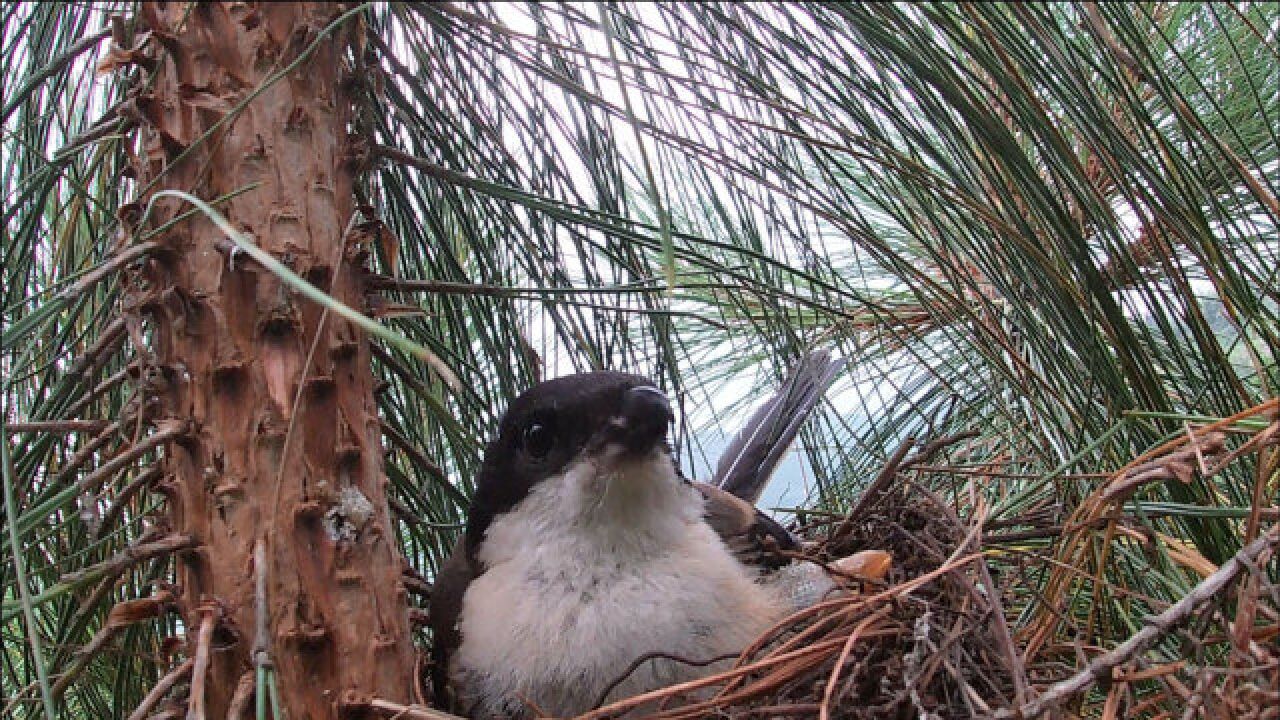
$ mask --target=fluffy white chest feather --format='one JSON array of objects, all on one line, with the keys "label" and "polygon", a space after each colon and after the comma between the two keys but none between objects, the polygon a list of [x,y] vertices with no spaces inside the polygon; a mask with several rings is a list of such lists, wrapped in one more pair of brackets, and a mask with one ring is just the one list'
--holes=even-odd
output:
[{"label": "fluffy white chest feather", "polygon": [[[753,582],[751,572],[734,559],[702,517],[702,500],[699,492],[680,481],[664,451],[611,469],[585,459],[538,485],[516,508],[492,521],[478,555],[486,570],[467,588],[458,622],[462,640],[450,663],[451,681],[463,705],[476,717],[526,715],[532,705],[557,717],[583,712],[641,656],[655,651],[698,662],[740,651],[783,614],[784,604],[771,589]],[[702,676],[726,664],[700,667],[666,659],[649,660],[609,692],[611,700]]]}]

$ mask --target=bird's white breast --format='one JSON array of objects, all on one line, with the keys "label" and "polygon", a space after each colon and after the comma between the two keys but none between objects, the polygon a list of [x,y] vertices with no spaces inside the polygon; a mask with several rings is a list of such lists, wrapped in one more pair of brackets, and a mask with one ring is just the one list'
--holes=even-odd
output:
[{"label": "bird's white breast", "polygon": [[[513,510],[494,519],[478,552],[486,571],[472,582],[464,597],[459,622],[462,642],[450,662],[450,676],[462,705],[476,717],[528,715],[531,703],[543,712],[561,717],[585,711],[639,656],[658,651],[697,662],[741,651],[783,613],[783,605],[769,589],[758,585],[702,519],[701,494],[678,479],[665,451],[638,461],[607,467],[597,460],[580,460],[560,476],[543,481]],[[724,667],[724,663],[700,668],[668,659],[646,662],[609,694],[611,700],[687,680]]]}]

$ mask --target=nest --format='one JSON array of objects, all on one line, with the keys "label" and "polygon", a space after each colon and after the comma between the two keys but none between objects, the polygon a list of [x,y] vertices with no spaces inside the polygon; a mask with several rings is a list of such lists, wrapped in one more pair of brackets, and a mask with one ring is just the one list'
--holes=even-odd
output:
[{"label": "nest", "polygon": [[[905,459],[910,442],[895,455],[848,516],[835,516],[801,529],[811,543],[806,560],[825,564],[866,548],[891,552],[895,565],[884,583],[849,580],[848,591],[785,619],[747,650],[730,670],[600,708],[578,720],[603,720],[643,706],[646,717],[677,719],[713,717],[925,718],[1037,718],[1066,712],[1083,716],[1172,718],[1221,717],[1280,720],[1280,528],[1273,507],[1254,506],[1241,550],[1220,566],[1206,561],[1175,538],[1162,538],[1172,557],[1196,572],[1201,581],[1176,602],[1153,602],[1160,613],[1143,618],[1141,628],[1127,637],[1072,637],[1073,622],[1053,609],[1058,603],[1039,595],[1038,611],[1015,640],[1001,600],[1038,585],[1036,578],[1011,576],[998,588],[981,554],[983,507],[975,493],[968,497],[973,525],[961,521],[950,504],[913,481],[912,467],[957,438],[944,438]],[[1194,457],[1202,475],[1212,476],[1240,457],[1280,444],[1280,401],[1273,400],[1154,448],[1108,477],[1075,512],[1065,531],[1055,530],[1060,560],[1032,563],[1050,574],[1049,588],[1062,587],[1061,578],[1100,575],[1104,570],[1073,554],[1110,506],[1144,483],[1185,479]],[[1272,418],[1263,430],[1251,430],[1232,450],[1218,436],[1240,419],[1264,414]],[[1111,525],[1122,536],[1127,528],[1112,518]],[[1036,524],[1029,515],[1014,524]]]},{"label": "nest", "polygon": [[965,527],[945,502],[893,472],[893,462],[850,515],[811,524],[802,531],[811,540],[806,560],[823,563],[866,549],[887,550],[893,557],[893,567],[884,582],[844,578],[848,589],[779,623],[742,654],[732,669],[691,682],[616,702],[582,717],[593,719],[616,716],[642,705],[652,718],[819,716],[825,718],[966,718],[990,715],[1013,704],[1025,688],[1025,671],[1021,668],[995,588],[976,548],[977,534]]},{"label": "nest", "polygon": [[[1182,479],[1191,456],[1207,477],[1239,458],[1280,444],[1280,400],[1272,400],[1235,416],[1189,431],[1185,438],[1163,444],[1108,475],[1068,518],[1036,507],[999,524],[1033,529],[983,538],[985,510],[978,492],[967,493],[965,523],[949,503],[915,481],[930,456],[960,436],[935,441],[908,458],[911,442],[897,452],[848,515],[809,513],[823,518],[796,528],[808,548],[798,560],[818,563],[839,575],[840,559],[863,550],[886,550],[894,560],[889,574],[879,581],[843,576],[844,590],[779,622],[739,656],[729,670],[599,707],[575,720],[603,720],[629,714],[671,720],[700,718],[801,717],[868,719],[1033,718],[1061,716],[1178,718],[1221,717],[1280,720],[1280,526],[1274,505],[1257,504],[1244,530],[1241,549],[1224,563],[1213,565],[1176,538],[1135,534],[1114,511],[1115,498],[1130,495],[1141,483]],[[1081,624],[1061,610],[1067,579],[1100,577],[1108,566],[1094,566],[1086,539],[1109,542],[1135,538],[1148,544],[1158,541],[1201,580],[1178,600],[1150,601],[1147,615],[1132,634],[1080,635]],[[1055,556],[988,567],[981,552],[984,542],[998,545],[1028,534],[1054,538]],[[1217,439],[1234,421],[1266,413],[1272,421],[1230,444]],[[452,716],[397,706],[402,717],[435,720]],[[1023,611],[1015,637],[1006,609]],[[1027,616],[1027,590],[1036,588],[1034,612]],[[1006,576],[999,587],[991,574],[1002,568]]]}]

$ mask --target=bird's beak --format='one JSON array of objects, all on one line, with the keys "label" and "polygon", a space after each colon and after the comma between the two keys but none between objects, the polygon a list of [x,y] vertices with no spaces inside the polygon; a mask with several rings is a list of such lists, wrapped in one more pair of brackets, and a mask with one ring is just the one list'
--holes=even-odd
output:
[{"label": "bird's beak", "polygon": [[670,402],[663,392],[653,386],[638,386],[628,390],[624,396],[620,413],[610,420],[606,435],[607,442],[619,444],[629,452],[637,455],[646,453],[665,439],[667,430],[673,418]]}]

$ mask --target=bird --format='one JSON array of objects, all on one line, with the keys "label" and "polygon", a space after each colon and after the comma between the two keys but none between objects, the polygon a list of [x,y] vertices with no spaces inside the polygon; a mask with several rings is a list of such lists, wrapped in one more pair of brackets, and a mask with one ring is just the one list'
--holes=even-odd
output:
[{"label": "bird", "polygon": [[806,574],[786,574],[794,564],[784,551],[800,551],[799,540],[755,505],[773,472],[844,363],[824,350],[806,355],[773,397],[760,406],[725,448],[710,482],[690,482],[678,468],[666,435],[674,417],[668,397],[643,376],[607,371],[576,374],[540,382],[511,402],[484,453],[462,537],[436,575],[427,611],[432,635],[432,679],[436,705],[475,718],[567,717],[589,711],[599,704],[700,677],[720,669],[782,617],[810,600],[796,600],[814,585]]}]

